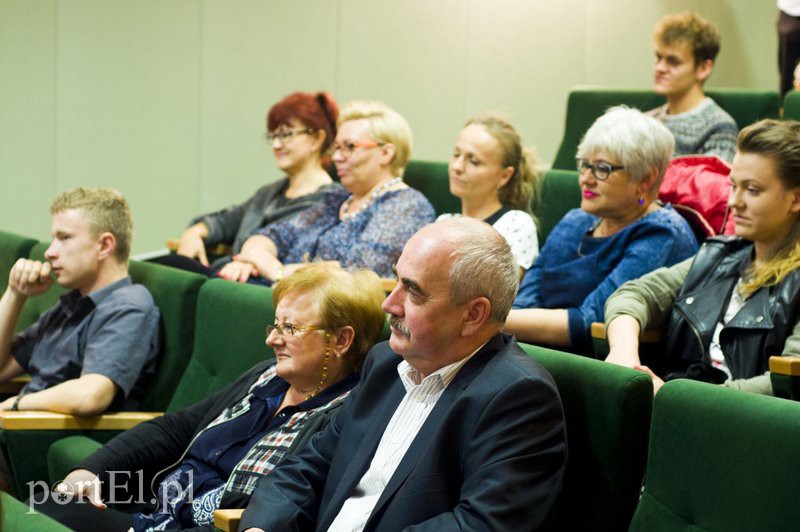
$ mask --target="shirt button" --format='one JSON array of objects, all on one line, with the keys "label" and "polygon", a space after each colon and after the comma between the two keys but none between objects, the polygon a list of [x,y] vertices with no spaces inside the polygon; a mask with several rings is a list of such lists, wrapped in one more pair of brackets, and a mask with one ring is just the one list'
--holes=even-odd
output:
[{"label": "shirt button", "polygon": [[691,297],[691,296],[686,299],[686,304],[689,305],[693,304],[694,300],[694,297]]},{"label": "shirt button", "polygon": [[764,318],[760,315],[755,318],[756,323],[758,323],[762,322]]}]

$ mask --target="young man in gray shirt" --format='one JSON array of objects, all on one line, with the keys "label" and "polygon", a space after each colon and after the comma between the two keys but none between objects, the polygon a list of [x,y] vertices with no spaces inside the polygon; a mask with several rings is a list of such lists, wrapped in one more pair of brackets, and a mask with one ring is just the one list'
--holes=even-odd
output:
[{"label": "young man in gray shirt", "polygon": [[[128,261],[132,231],[132,219],[127,202],[119,192],[104,188],[78,188],[61,193],[51,206],[53,240],[45,253],[46,262],[19,258],[10,272],[8,287],[0,300],[0,383],[26,372],[30,374],[31,380],[19,394],[0,403],[0,410],[45,410],[87,416],[100,414],[110,408],[135,408],[142,388],[142,377],[154,369],[159,348],[159,312],[149,292],[142,285],[133,285],[128,274]],[[54,283],[51,273],[62,287],[72,289],[22,333],[13,333],[26,298],[46,292]]]}]

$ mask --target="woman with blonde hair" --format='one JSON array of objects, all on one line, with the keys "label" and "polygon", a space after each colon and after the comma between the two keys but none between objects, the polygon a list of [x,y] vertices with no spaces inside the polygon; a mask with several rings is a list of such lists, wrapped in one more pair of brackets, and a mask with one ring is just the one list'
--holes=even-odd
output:
[{"label": "woman with blonde hair", "polygon": [[[523,147],[518,133],[508,122],[496,116],[486,115],[468,121],[459,134],[449,165],[450,192],[461,199],[462,209],[461,215],[482,220],[493,226],[509,243],[517,263],[523,272],[529,268],[538,253],[537,227],[531,214],[531,204],[538,202],[539,190],[539,176],[535,169],[535,158],[532,151]],[[458,215],[443,214],[440,219]]]},{"label": "woman with blonde hair", "polygon": [[240,253],[218,273],[223,278],[243,282],[255,276],[257,282],[270,283],[278,280],[300,266],[306,258],[337,262],[341,266],[365,267],[384,277],[392,277],[392,267],[399,257],[405,243],[416,231],[434,219],[434,208],[420,192],[408,187],[402,180],[402,175],[411,153],[411,132],[407,122],[400,114],[380,102],[356,100],[343,107],[339,117],[337,137],[332,148],[332,157],[342,186],[326,191],[316,205],[294,217],[265,227],[245,242]]},{"label": "woman with blonde hair", "polygon": [[[653,377],[656,391],[665,380],[683,377],[725,385],[734,388],[769,394],[773,393],[767,368],[769,355],[800,356],[800,332],[798,318],[800,307],[800,123],[795,121],[762,120],[743,129],[739,135],[730,177],[731,187],[729,206],[735,221],[736,237],[717,237],[706,240],[697,255],[670,268],[664,268],[624,285],[609,298],[606,308],[607,334],[611,349],[607,361],[644,370]],[[667,331],[665,356],[651,367],[643,366],[639,357],[638,337],[641,329],[665,326]]]}]

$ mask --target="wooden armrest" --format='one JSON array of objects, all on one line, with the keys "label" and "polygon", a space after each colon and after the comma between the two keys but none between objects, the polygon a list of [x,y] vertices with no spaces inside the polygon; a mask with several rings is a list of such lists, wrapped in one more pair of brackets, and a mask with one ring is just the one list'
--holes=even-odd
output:
[{"label": "wooden armrest", "polygon": [[[663,329],[646,329],[640,333],[640,337],[639,338],[641,342],[650,343],[655,343],[662,342],[665,338],[665,334]],[[604,323],[598,322],[593,322],[590,329],[592,339],[607,340],[605,327]]]},{"label": "wooden armrest", "polygon": [[382,286],[384,291],[388,293],[392,291],[395,287],[397,283],[397,280],[393,278],[381,278],[381,280]]},{"label": "wooden armrest", "polygon": [[[232,247],[224,244],[217,244],[217,245],[207,249],[208,253],[217,256],[232,255]],[[177,251],[179,243],[179,239],[168,239],[166,244],[168,249],[173,252]]]},{"label": "wooden armrest", "polygon": [[5,395],[14,395],[18,394],[23,387],[30,381],[30,375],[22,375],[5,382],[0,383],[0,394]]},{"label": "wooden armrest", "polygon": [[800,376],[800,357],[788,356],[771,356],[769,359],[769,369],[771,373],[789,376]]},{"label": "wooden armrest", "polygon": [[156,418],[164,413],[158,412],[121,412],[109,413],[98,416],[85,417],[42,411],[2,411],[0,415],[0,428],[6,430],[125,430],[133,427],[142,422]]},{"label": "wooden armrest", "polygon": [[243,509],[218,509],[214,511],[214,523],[215,527],[226,532],[238,532],[238,530],[241,518],[244,511]]}]

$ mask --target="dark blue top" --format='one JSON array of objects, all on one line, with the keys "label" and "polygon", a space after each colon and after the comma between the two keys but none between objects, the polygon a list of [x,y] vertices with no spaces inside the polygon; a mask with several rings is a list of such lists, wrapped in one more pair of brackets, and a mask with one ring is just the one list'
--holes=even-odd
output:
[{"label": "dark blue top", "polygon": [[213,511],[219,507],[225,485],[233,470],[245,457],[250,449],[267,434],[283,424],[296,412],[310,410],[323,406],[357,384],[358,374],[350,374],[313,397],[298,404],[288,406],[276,414],[289,387],[288,383],[277,376],[251,391],[250,407],[242,414],[204,430],[195,438],[178,466],[170,472],[160,484],[158,490],[160,500],[167,508],[152,514],[134,513],[134,530],[170,529],[191,527],[211,522],[213,518]]},{"label": "dark blue top", "polygon": [[666,206],[647,215],[610,237],[596,238],[590,235],[601,219],[578,209],[570,210],[550,233],[540,254],[523,279],[513,308],[525,308],[568,309],[570,345],[577,350],[590,350],[590,327],[592,322],[603,321],[605,300],[622,284],[663,266],[670,266],[693,255],[699,247],[688,223],[670,207]]},{"label": "dark blue top", "polygon": [[[55,306],[43,313],[37,322],[15,336],[12,347],[12,354],[17,361],[31,376],[31,380],[23,390],[23,394],[36,392],[68,380],[79,378],[83,374],[94,373],[109,377],[120,389],[123,396],[135,399],[141,392],[143,375],[154,372],[159,346],[159,311],[145,286],[132,284],[129,276],[100,289],[83,296],[76,290],[63,295]],[[111,408],[133,408],[138,405],[115,402]]]}]

